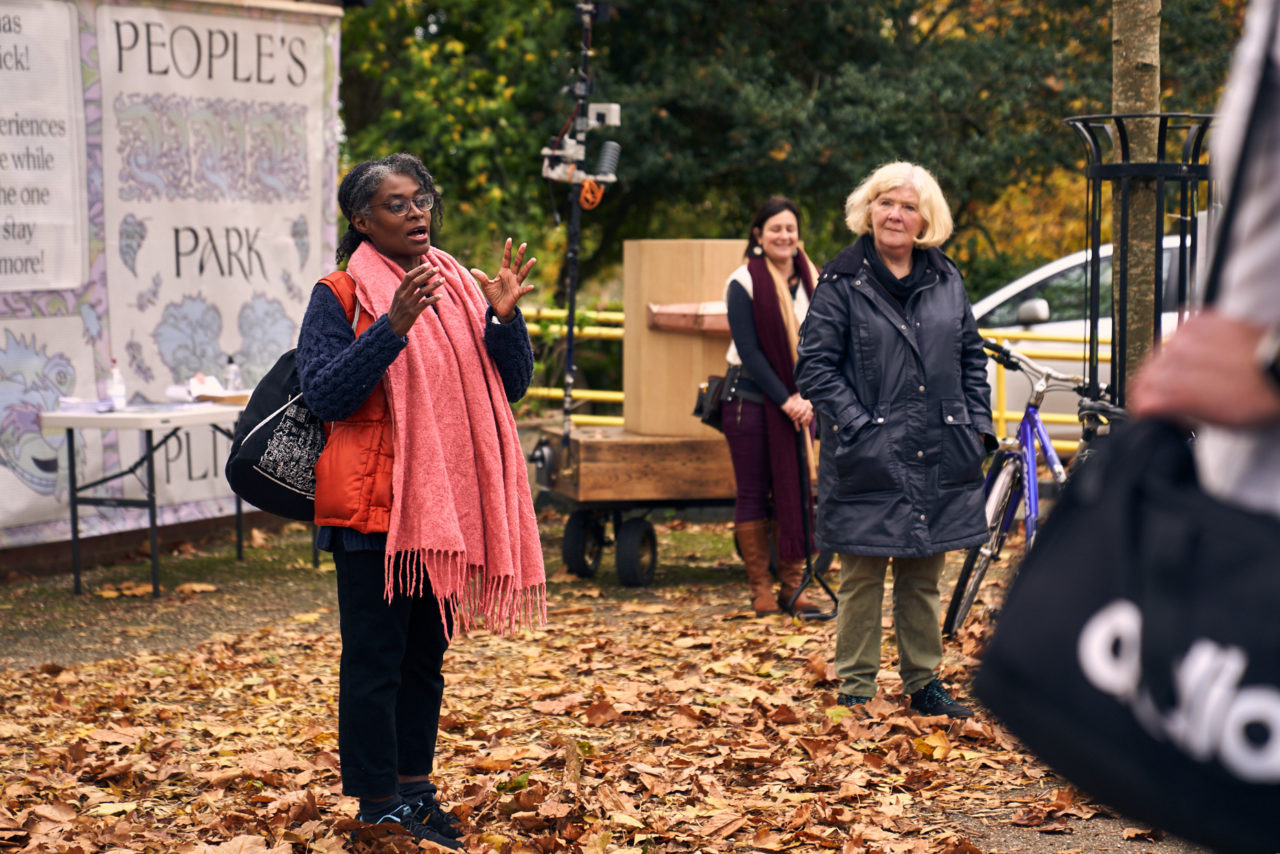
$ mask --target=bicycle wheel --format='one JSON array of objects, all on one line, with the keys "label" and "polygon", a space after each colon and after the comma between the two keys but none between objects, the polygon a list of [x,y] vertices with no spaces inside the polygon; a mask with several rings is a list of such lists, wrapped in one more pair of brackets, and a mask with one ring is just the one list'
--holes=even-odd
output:
[{"label": "bicycle wheel", "polygon": [[943,625],[943,635],[952,636],[963,623],[973,604],[991,561],[998,555],[1008,529],[1006,523],[1011,503],[1019,493],[1023,476],[1016,457],[1010,456],[1004,458],[986,500],[986,513],[988,524],[988,536],[987,541],[969,550],[954,589]]}]

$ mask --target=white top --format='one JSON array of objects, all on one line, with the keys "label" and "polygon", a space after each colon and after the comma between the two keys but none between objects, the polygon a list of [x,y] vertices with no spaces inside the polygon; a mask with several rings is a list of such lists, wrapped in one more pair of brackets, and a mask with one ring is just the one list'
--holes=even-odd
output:
[{"label": "white top", "polygon": [[[752,278],[745,263],[733,271],[726,282],[724,293],[724,300],[727,307],[730,286],[735,282],[741,285],[749,297],[754,298]],[[791,302],[796,317],[798,325],[804,322],[809,305],[809,296],[802,284]],[[741,360],[735,344],[731,337],[725,360],[731,365],[741,365]]]}]

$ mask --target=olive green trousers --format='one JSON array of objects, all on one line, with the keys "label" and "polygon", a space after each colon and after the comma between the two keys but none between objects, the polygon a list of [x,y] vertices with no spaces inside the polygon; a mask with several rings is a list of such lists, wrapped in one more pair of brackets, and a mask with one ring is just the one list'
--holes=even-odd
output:
[{"label": "olive green trousers", "polygon": [[[838,594],[837,634],[835,664],[842,694],[873,697],[881,661],[882,627],[882,606],[888,557],[848,555],[841,554]],[[939,581],[945,560],[945,552],[922,558],[893,558],[893,615],[899,654],[899,669],[905,694],[914,693],[934,679],[942,658]]]}]

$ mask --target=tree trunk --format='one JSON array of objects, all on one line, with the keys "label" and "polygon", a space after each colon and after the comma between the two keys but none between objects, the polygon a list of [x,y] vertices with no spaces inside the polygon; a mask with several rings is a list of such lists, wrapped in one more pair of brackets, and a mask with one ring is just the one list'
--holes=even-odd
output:
[{"label": "tree trunk", "polygon": [[[1124,326],[1125,342],[1123,355],[1113,346],[1113,380],[1123,403],[1124,377],[1130,376],[1153,344],[1154,324],[1157,217],[1161,215],[1154,180],[1137,178],[1130,180],[1127,219],[1121,205],[1120,181],[1113,184],[1113,340],[1117,340],[1121,322]],[[1161,0],[1113,0],[1113,113],[1158,113],[1161,107],[1160,88],[1160,42]],[[1157,159],[1157,122],[1153,120],[1126,121],[1129,132],[1131,163],[1154,163]],[[1126,288],[1126,316],[1118,317],[1121,287]],[[1121,268],[1122,248],[1127,244],[1126,264]],[[1128,221],[1127,242],[1122,225]]]}]

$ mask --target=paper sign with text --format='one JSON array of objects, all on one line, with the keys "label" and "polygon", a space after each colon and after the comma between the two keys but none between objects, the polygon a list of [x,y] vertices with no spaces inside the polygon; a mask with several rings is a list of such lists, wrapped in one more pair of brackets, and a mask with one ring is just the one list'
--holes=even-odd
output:
[{"label": "paper sign with text", "polygon": [[74,7],[62,1],[0,5],[0,291],[29,290],[81,286],[87,275],[87,234],[83,104]]}]

